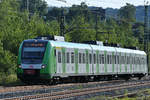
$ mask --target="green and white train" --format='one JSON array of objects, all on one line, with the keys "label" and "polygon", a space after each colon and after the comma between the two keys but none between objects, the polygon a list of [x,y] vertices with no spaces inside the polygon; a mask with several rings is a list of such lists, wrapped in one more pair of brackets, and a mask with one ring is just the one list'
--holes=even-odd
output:
[{"label": "green and white train", "polygon": [[147,61],[147,56],[145,52],[143,51],[138,50],[128,49],[117,47],[112,47],[100,45],[85,44],[79,43],[74,43],[58,41],[50,40],[34,39],[30,39],[32,40],[24,40],[21,45],[19,49],[19,51],[18,62],[19,66],[17,70],[17,76],[24,82],[30,82],[34,81],[38,82],[48,80],[48,82],[54,82],[58,81],[60,82],[65,80],[74,81],[83,81],[100,80],[112,78],[123,78],[128,79],[131,77],[138,77],[140,78],[148,74]]}]

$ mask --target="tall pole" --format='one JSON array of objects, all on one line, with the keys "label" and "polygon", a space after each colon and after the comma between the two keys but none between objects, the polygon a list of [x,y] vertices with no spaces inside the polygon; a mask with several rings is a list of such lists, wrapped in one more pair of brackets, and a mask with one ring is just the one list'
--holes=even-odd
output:
[{"label": "tall pole", "polygon": [[30,17],[29,4],[29,0],[26,0],[26,9],[28,12],[28,22],[30,18]]},{"label": "tall pole", "polygon": [[65,27],[64,23],[65,23],[64,10],[61,11],[60,24],[60,36],[64,36]]},{"label": "tall pole", "polygon": [[148,25],[148,1],[145,5],[145,0],[144,3],[145,11],[144,24],[144,50],[147,54],[147,64],[149,70],[149,38]]},{"label": "tall pole", "polygon": [[96,14],[96,19],[95,17],[96,23],[95,27],[96,33],[95,37],[96,35],[96,42],[97,40],[98,28],[98,23],[97,25],[98,19],[97,12]]},{"label": "tall pole", "polygon": [[26,8],[29,13],[29,0],[27,0],[27,8]]}]

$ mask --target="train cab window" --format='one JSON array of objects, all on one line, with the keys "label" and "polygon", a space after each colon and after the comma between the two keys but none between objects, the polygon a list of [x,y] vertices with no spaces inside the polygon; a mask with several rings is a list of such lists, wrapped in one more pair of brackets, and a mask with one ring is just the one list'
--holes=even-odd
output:
[{"label": "train cab window", "polygon": [[61,52],[58,52],[58,63],[61,63]]},{"label": "train cab window", "polygon": [[89,61],[91,65],[92,62],[92,54],[89,54]]},{"label": "train cab window", "polygon": [[81,59],[82,55],[83,54],[79,53],[79,62],[81,65]]},{"label": "train cab window", "polygon": [[75,53],[71,52],[71,63],[74,63],[74,54]]},{"label": "train cab window", "polygon": [[70,63],[70,55],[68,51],[67,54],[67,63]]},{"label": "train cab window", "polygon": [[96,64],[96,54],[93,55],[94,64]]},{"label": "train cab window", "polygon": [[83,65],[85,62],[85,54],[83,53],[82,57],[83,57],[82,61],[83,59]]}]

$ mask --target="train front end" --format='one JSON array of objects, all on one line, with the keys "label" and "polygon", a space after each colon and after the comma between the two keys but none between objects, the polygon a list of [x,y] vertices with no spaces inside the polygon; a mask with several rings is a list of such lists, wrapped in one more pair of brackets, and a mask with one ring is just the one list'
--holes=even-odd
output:
[{"label": "train front end", "polygon": [[49,62],[48,62],[49,60],[50,48],[48,44],[48,41],[44,40],[38,40],[34,39],[32,40],[27,40],[23,41],[19,49],[18,63],[17,74],[18,77],[21,81],[26,82],[38,81],[43,79],[49,79],[50,77],[50,73],[49,69],[50,70],[48,66]]}]

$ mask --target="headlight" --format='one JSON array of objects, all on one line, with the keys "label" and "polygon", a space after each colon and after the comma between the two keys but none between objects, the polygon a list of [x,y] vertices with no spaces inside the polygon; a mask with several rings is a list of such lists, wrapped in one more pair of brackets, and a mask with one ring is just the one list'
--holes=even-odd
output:
[{"label": "headlight", "polygon": [[45,68],[46,66],[47,65],[42,65],[41,68]]},{"label": "headlight", "polygon": [[22,68],[22,66],[20,65],[17,67]]}]

